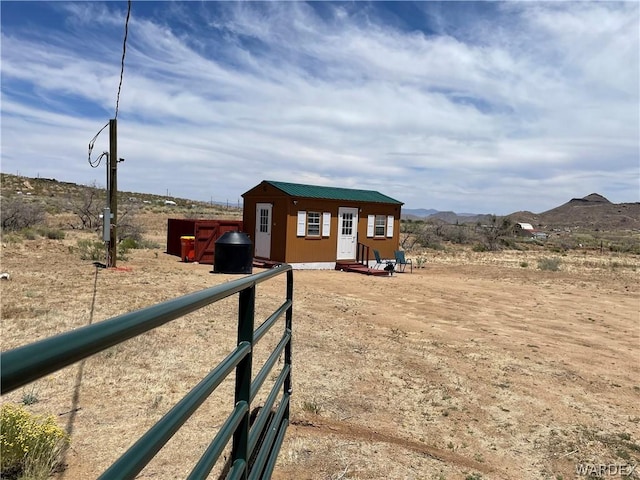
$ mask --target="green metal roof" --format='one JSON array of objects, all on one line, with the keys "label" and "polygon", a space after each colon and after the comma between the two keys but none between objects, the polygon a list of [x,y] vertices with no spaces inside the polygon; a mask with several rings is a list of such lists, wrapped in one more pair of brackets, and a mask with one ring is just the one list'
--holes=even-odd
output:
[{"label": "green metal roof", "polygon": [[308,185],[265,180],[265,182],[271,185],[289,195],[307,198],[312,198],[351,201],[380,203],[395,204],[404,204],[401,202],[376,191],[320,186]]}]

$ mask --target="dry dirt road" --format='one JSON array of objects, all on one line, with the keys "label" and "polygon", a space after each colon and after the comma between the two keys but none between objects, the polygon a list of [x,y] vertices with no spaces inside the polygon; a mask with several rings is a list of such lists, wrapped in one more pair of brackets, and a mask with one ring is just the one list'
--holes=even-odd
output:
[{"label": "dry dirt road", "polygon": [[[490,254],[460,252],[426,253],[426,268],[382,278],[335,271],[295,271],[292,419],[273,478],[282,479],[577,479],[576,465],[634,465],[640,462],[640,292],[639,285],[640,259],[586,252],[561,257],[560,272],[538,270],[536,260],[549,254],[529,252]],[[57,414],[60,425],[72,433],[72,446],[65,458],[67,469],[56,478],[75,479],[95,478],[211,369],[228,351],[234,340],[235,301],[227,301],[179,320],[2,397],[2,401],[20,402],[26,393],[39,398],[30,410]],[[236,278],[210,273],[211,265],[185,264],[159,250],[132,251],[120,270],[96,269],[91,262],[79,260],[74,232],[62,241],[40,239],[2,245],[1,270],[11,274],[11,280],[2,282],[2,350]],[[212,397],[139,477],[144,478],[184,478],[228,412],[231,385],[223,384],[221,393]],[[258,288],[258,314],[266,312],[281,300],[285,282],[276,279]]]}]

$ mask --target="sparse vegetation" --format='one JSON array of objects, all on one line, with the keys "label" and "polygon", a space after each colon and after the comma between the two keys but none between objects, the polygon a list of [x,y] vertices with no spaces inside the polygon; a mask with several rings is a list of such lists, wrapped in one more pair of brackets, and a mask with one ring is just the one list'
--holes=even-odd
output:
[{"label": "sparse vegetation", "polygon": [[31,199],[28,200],[21,197],[16,197],[8,199],[3,199],[0,211],[1,226],[3,232],[13,232],[28,229],[44,223],[45,211],[42,205],[38,202]]},{"label": "sparse vegetation", "polygon": [[555,257],[546,257],[538,260],[538,267],[540,270],[551,271],[558,271],[562,262],[561,258]]},{"label": "sparse vegetation", "polygon": [[304,401],[303,405],[303,409],[304,411],[315,415],[319,415],[321,413],[322,409],[319,403],[314,399],[309,401]]},{"label": "sparse vegetation", "polygon": [[31,385],[33,386],[27,388],[23,391],[22,398],[22,404],[27,406],[30,405],[37,403],[39,400],[38,394],[36,390],[35,391],[35,386]]},{"label": "sparse vegetation", "polygon": [[81,260],[104,261],[106,257],[106,251],[104,242],[99,241],[95,240],[83,239],[77,240],[77,246],[79,254]]}]

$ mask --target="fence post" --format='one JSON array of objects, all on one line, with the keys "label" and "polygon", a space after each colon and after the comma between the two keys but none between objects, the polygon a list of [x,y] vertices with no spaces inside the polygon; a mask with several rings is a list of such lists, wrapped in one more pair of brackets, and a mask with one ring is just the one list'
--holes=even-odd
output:
[{"label": "fence post", "polygon": [[[285,316],[285,325],[286,331],[290,332],[291,337],[285,347],[285,368],[289,365],[289,373],[285,379],[283,388],[285,397],[291,395],[292,391],[291,371],[292,367],[292,346],[293,336],[292,332],[293,288],[293,271],[287,271],[287,287],[286,291],[287,301],[291,301],[290,306],[287,310]],[[288,422],[290,417],[289,412],[290,412],[289,403],[287,403],[286,409],[284,415],[284,419]]]},{"label": "fence post", "polygon": [[240,478],[247,480],[249,466],[248,445],[250,426],[250,413],[251,409],[250,402],[252,374],[253,340],[255,308],[255,284],[239,293],[238,336],[238,344],[248,341],[251,345],[251,352],[236,366],[235,400],[235,404],[242,401],[247,402],[248,410],[233,436],[232,459],[232,465],[239,460],[246,462],[244,472]]}]

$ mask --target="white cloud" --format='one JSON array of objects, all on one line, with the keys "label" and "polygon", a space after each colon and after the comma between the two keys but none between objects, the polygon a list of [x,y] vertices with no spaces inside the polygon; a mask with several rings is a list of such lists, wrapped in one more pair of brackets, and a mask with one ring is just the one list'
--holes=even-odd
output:
[{"label": "white cloud", "polygon": [[[594,191],[619,201],[638,201],[638,98],[639,8],[633,3],[490,4],[493,14],[474,18],[444,5],[416,4],[425,11],[424,32],[383,20],[375,4],[215,3],[172,5],[161,19],[150,3],[133,9],[120,107],[119,153],[127,159],[121,170],[120,187],[206,200],[235,198],[264,178],[377,189],[414,207],[502,213],[523,209],[541,211]],[[115,105],[124,12],[113,4],[65,3],[58,10],[68,15],[65,27],[45,26],[35,38],[25,29],[2,27],[2,130],[3,171],[35,175],[46,158],[52,158],[46,168],[71,181],[84,181],[96,172],[80,171],[89,138],[107,121]],[[91,23],[91,35],[81,36]],[[47,157],[36,152],[58,152]]]}]

